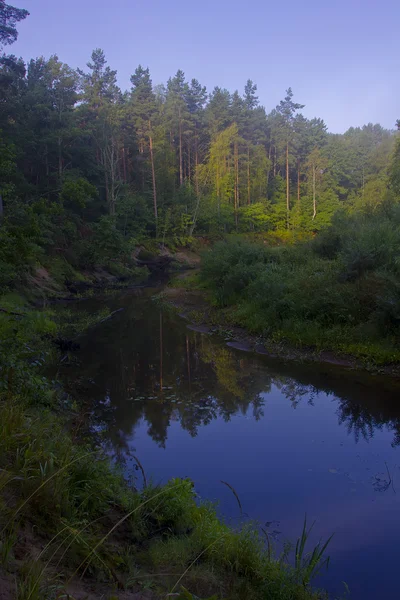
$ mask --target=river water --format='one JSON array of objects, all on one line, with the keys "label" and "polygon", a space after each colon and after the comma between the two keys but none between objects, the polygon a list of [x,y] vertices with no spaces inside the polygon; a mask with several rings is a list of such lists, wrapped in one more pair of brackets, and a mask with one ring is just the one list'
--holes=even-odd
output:
[{"label": "river water", "polygon": [[78,364],[62,366],[62,377],[79,379],[81,397],[88,402],[96,428],[101,432],[110,455],[121,463],[127,477],[134,476],[140,485],[142,474],[134,468],[136,455],[148,478],[159,484],[173,477],[191,477],[200,496],[219,502],[219,513],[234,526],[242,519],[236,497],[223,480],[235,489],[246,516],[259,522],[281,547],[286,540],[295,541],[301,531],[305,513],[309,523],[315,521],[311,542],[334,535],[329,547],[330,569],[321,573],[316,583],[327,588],[333,597],[344,596],[346,583],[352,600],[372,600],[397,597],[400,529],[400,389],[388,380],[320,364],[300,365],[234,349],[215,336],[192,330],[184,319],[154,302],[151,297],[159,290],[145,288],[128,292],[117,297],[81,302],[77,310],[98,310],[105,306],[125,309],[91,330],[82,338]]}]

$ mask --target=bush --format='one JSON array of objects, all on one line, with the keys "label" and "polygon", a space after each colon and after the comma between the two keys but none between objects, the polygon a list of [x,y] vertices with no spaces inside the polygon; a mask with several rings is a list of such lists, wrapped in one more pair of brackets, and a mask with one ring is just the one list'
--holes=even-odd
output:
[{"label": "bush", "polygon": [[400,360],[399,328],[400,324],[400,286],[398,282],[400,263],[400,215],[394,208],[388,215],[383,209],[372,218],[364,215],[346,217],[338,215],[332,227],[318,236],[311,242],[270,248],[233,239],[217,244],[204,256],[201,277],[203,284],[212,291],[215,303],[220,306],[235,306],[234,318],[252,331],[268,335],[277,341],[286,340],[295,345],[337,350],[372,359],[379,363]]},{"label": "bush", "polygon": [[265,263],[272,260],[266,250],[260,245],[253,244],[233,238],[227,242],[225,241],[216,243],[212,250],[203,255],[203,259],[201,277],[213,291],[217,302],[220,306],[225,306],[233,303],[244,289],[248,286],[251,281],[255,279]]}]

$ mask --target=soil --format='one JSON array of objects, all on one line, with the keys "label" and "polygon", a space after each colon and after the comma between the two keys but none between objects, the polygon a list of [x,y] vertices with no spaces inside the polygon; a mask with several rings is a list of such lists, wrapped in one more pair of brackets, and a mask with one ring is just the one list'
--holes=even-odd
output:
[{"label": "soil", "polygon": [[0,569],[0,600],[12,600],[16,597],[15,590],[15,583],[11,575],[7,574]]},{"label": "soil", "polygon": [[[62,585],[59,577],[60,573],[50,564],[44,565],[44,560],[41,565],[46,567],[44,581],[49,587],[56,583],[60,583],[60,598],[71,600],[154,600],[158,597],[150,591],[141,590],[138,585],[130,586],[130,590],[125,590],[122,578],[115,573],[115,583],[111,582],[107,583],[99,581],[89,575],[81,579],[78,575],[71,579],[66,585]],[[0,567],[0,600],[14,600],[18,597],[17,582],[22,580],[21,569],[27,560],[38,561],[48,541],[45,537],[39,536],[32,526],[27,524],[18,532],[18,538],[7,564],[7,570]],[[72,572],[62,567],[63,581],[67,581],[72,576]],[[122,529],[115,538],[116,546],[121,536],[129,535]],[[119,518],[119,516],[112,514],[110,518]]]},{"label": "soil", "polygon": [[[82,580],[78,579],[70,583],[66,589],[62,591],[62,598],[67,598],[70,600],[97,600],[101,599],[106,600],[153,600],[156,598],[151,592],[135,591],[125,591],[117,590],[108,584],[99,583],[93,580]],[[17,597],[17,590],[15,577],[0,570],[0,600],[15,600]]]},{"label": "soil", "polygon": [[155,596],[149,592],[137,591],[122,591],[113,589],[110,585],[103,584],[92,581],[88,581],[76,580],[76,582],[72,582],[67,588],[65,592],[70,600],[97,600],[101,599],[108,600],[154,600]]}]

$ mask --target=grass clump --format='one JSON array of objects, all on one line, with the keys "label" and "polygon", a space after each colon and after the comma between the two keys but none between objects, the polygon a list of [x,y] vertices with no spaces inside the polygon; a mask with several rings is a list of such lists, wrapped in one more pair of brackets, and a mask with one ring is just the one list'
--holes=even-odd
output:
[{"label": "grass clump", "polygon": [[232,239],[216,244],[212,250],[204,255],[200,277],[202,284],[211,290],[215,304],[220,307],[233,307],[235,320],[253,332],[261,333],[275,342],[287,342],[298,347],[314,348],[319,351],[330,350],[348,354],[376,364],[400,363],[400,283],[400,213],[394,206],[389,213],[371,216],[338,217],[331,228],[310,242],[278,247],[266,247],[260,244]]}]

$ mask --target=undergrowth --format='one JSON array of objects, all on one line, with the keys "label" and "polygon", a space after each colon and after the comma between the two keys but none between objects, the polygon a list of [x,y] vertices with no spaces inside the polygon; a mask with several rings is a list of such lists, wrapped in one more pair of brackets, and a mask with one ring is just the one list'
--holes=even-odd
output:
[{"label": "undergrowth", "polygon": [[337,217],[332,227],[311,241],[288,246],[270,247],[233,238],[215,245],[203,258],[200,282],[211,291],[214,304],[218,307],[233,307],[235,321],[253,332],[262,334],[274,342],[286,342],[301,348],[337,351],[380,365],[400,362],[400,287],[399,283],[400,265],[400,212],[394,206],[390,212],[372,216]]}]

